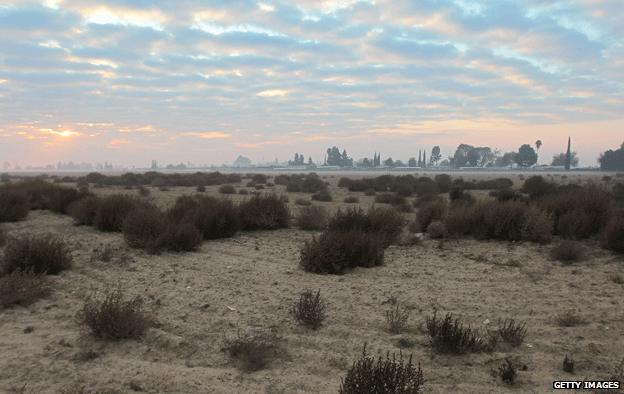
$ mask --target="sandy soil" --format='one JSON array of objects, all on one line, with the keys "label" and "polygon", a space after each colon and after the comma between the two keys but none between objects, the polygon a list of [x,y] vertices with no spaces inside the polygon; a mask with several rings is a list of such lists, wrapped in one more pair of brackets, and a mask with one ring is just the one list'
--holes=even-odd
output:
[{"label": "sandy soil", "polygon": [[[397,339],[410,337],[417,345],[403,351],[422,363],[427,393],[550,393],[553,379],[595,379],[607,377],[624,353],[624,286],[610,279],[616,274],[624,275],[624,258],[601,249],[594,241],[587,241],[591,253],[586,261],[565,266],[548,258],[549,247],[528,243],[487,242],[471,240],[424,241],[414,246],[392,246],[387,250],[384,267],[357,270],[344,276],[325,276],[306,273],[298,268],[299,247],[315,233],[292,229],[241,234],[231,239],[204,242],[200,250],[195,253],[150,255],[127,248],[120,234],[105,234],[88,227],[75,227],[69,217],[42,211],[32,211],[26,221],[4,225],[10,233],[60,233],[72,248],[75,268],[52,278],[54,294],[26,308],[17,307],[0,311],[0,392],[55,393],[77,383],[95,392],[206,393],[336,393],[349,365],[360,353],[365,342],[371,354],[398,352]],[[85,298],[94,291],[121,283],[129,295],[141,295],[160,323],[141,340],[110,342],[96,340],[80,327],[75,317]],[[433,354],[422,328],[425,318],[435,310],[454,313],[473,327],[483,329],[500,319],[512,317],[526,322],[529,331],[521,347],[488,353],[453,356]],[[252,373],[239,372],[222,350],[224,337],[276,327],[284,350],[268,369]],[[319,289],[329,305],[326,323],[316,332],[299,327],[289,315],[289,308],[303,289]],[[409,332],[399,336],[388,333],[384,316],[391,295],[411,309]],[[516,387],[508,388],[493,373],[507,356],[528,367],[520,372]],[[163,206],[172,202],[177,195],[194,192],[192,188],[178,188],[163,192],[153,188],[151,198]],[[574,327],[559,327],[556,316],[570,309],[576,310],[587,323]],[[565,354],[573,354],[577,373],[571,377],[560,369]],[[337,210],[348,191],[331,187],[336,203],[317,203]],[[113,252],[111,261],[101,261],[101,252],[107,248]],[[373,198],[357,194],[363,207],[371,204]],[[290,193],[290,202],[310,195]],[[111,193],[110,189],[93,189],[99,193]],[[214,186],[207,192],[217,194]],[[335,184],[337,177],[327,179]]]}]

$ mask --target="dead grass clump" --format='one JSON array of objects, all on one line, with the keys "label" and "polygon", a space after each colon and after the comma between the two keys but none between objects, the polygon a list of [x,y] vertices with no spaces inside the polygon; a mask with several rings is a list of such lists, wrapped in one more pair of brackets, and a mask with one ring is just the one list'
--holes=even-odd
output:
[{"label": "dead grass clump", "polygon": [[517,374],[516,368],[515,367],[511,360],[507,358],[503,364],[499,366],[498,371],[499,376],[501,377],[502,381],[510,385],[514,385]]},{"label": "dead grass clump", "polygon": [[135,197],[119,194],[114,194],[103,198],[98,205],[96,213],[93,221],[96,228],[101,231],[108,232],[121,232],[123,227],[123,223],[127,215],[136,208],[139,202]]},{"label": "dead grass clump", "polygon": [[500,339],[514,347],[520,346],[524,340],[527,332],[526,323],[522,322],[518,322],[513,319],[506,319],[498,324],[500,325],[495,332],[496,337]]},{"label": "dead grass clump", "polygon": [[349,231],[325,231],[318,237],[306,242],[300,252],[300,265],[305,271],[322,274],[341,274],[354,267],[370,267],[382,265],[383,261],[384,250],[382,242],[378,236],[359,230]]},{"label": "dead grass clump", "polygon": [[236,192],[236,190],[234,186],[232,185],[221,185],[218,190],[220,194],[235,194]]},{"label": "dead grass clump", "polygon": [[566,263],[578,262],[584,259],[586,252],[585,247],[581,243],[577,241],[567,240],[563,240],[558,244],[551,249],[550,254],[553,259]]},{"label": "dead grass clump", "polygon": [[25,192],[20,190],[16,190],[8,186],[2,186],[0,189],[0,222],[14,222],[22,220],[27,216],[30,209],[29,199]]},{"label": "dead grass clump", "polygon": [[298,227],[304,230],[321,230],[327,227],[328,221],[328,216],[327,212],[325,208],[320,206],[308,206],[300,208],[295,220]]},{"label": "dead grass clump", "polygon": [[325,317],[325,310],[326,306],[320,295],[320,290],[315,293],[309,290],[305,290],[300,296],[298,302],[293,305],[291,309],[291,313],[297,322],[311,329],[316,329],[320,327]]},{"label": "dead grass clump", "polygon": [[5,307],[9,307],[13,305],[20,305],[24,306],[29,305],[37,300],[46,296],[50,293],[50,289],[43,274],[35,274],[30,271],[23,271],[17,270],[0,277],[0,306]]},{"label": "dead grass clump", "polygon": [[74,220],[74,224],[79,225],[93,225],[100,202],[100,198],[95,196],[87,196],[73,202],[69,205],[67,209],[68,213]]},{"label": "dead grass clump", "polygon": [[556,320],[559,326],[566,327],[572,327],[582,325],[586,323],[580,314],[574,310],[571,309],[556,316]]},{"label": "dead grass clump", "polygon": [[417,215],[417,220],[419,221],[421,228],[426,229],[432,221],[439,221],[444,219],[447,213],[448,209],[448,205],[445,201],[441,200],[437,200],[426,204],[419,208]]},{"label": "dead grass clump", "polygon": [[449,313],[443,319],[439,319],[436,311],[433,316],[426,319],[426,327],[430,340],[431,345],[436,352],[458,354],[473,352],[480,352],[489,349],[485,341],[480,335],[469,327],[465,327],[459,320],[455,318]]},{"label": "dead grass clump", "polygon": [[139,296],[127,300],[120,286],[113,290],[108,289],[98,296],[92,295],[86,300],[78,316],[80,322],[89,329],[94,336],[98,338],[115,340],[140,337],[154,324],[154,320],[151,315],[144,311],[143,302]]},{"label": "dead grass clump", "polygon": [[16,271],[21,271],[25,272],[30,271],[35,274],[47,274],[54,275],[59,273],[64,270],[71,268],[72,264],[72,258],[69,249],[61,239],[51,235],[37,237],[28,235],[17,238],[13,238],[9,239],[5,251],[2,272],[9,273]]},{"label": "dead grass clump", "polygon": [[427,228],[427,233],[431,239],[439,239],[443,238],[447,236],[447,231],[446,227],[444,223],[440,221],[432,221]]},{"label": "dead grass clump", "polygon": [[152,252],[157,252],[159,248],[159,240],[163,235],[167,227],[166,219],[163,213],[159,209],[154,206],[149,205],[145,205],[129,213],[124,221],[122,230],[124,238],[130,247],[139,249],[143,249]]},{"label": "dead grass clump", "polygon": [[239,231],[241,226],[240,221],[239,209],[231,200],[202,196],[180,196],[166,214],[170,221],[177,225],[184,223],[192,224],[199,229],[204,239],[211,239],[228,238],[234,236]]},{"label": "dead grass clump", "polygon": [[604,246],[609,249],[619,253],[624,253],[624,212],[619,212],[610,219],[605,227],[603,236],[604,240]]},{"label": "dead grass clump", "polygon": [[343,199],[344,203],[359,203],[359,198],[356,196],[348,196]]},{"label": "dead grass clump", "polygon": [[163,235],[158,241],[158,247],[168,250],[176,252],[194,251],[198,249],[201,244],[203,239],[201,231],[193,224],[183,222],[181,223],[169,223]]},{"label": "dead grass clump", "polygon": [[264,195],[256,195],[244,202],[240,206],[240,216],[243,230],[271,230],[289,227],[290,213],[286,200],[274,194],[266,194]]},{"label": "dead grass clump", "polygon": [[236,337],[232,339],[226,339],[223,349],[236,363],[239,368],[246,372],[254,372],[265,368],[270,364],[272,360],[278,356],[281,350],[279,344],[279,338],[274,331],[250,335],[246,335],[238,333]]},{"label": "dead grass clump", "polygon": [[420,364],[414,365],[411,356],[405,361],[401,352],[398,358],[393,354],[391,358],[388,352],[385,359],[380,356],[377,360],[366,353],[366,346],[365,344],[361,357],[355,361],[347,373],[346,377],[342,380],[339,391],[340,394],[366,394],[370,393],[383,394],[417,394],[422,393],[422,388],[424,381],[422,370]]},{"label": "dead grass clump", "polygon": [[406,328],[409,317],[409,309],[400,306],[399,303],[396,303],[393,308],[386,311],[386,321],[388,328],[389,332],[395,334],[399,334],[403,332]]}]

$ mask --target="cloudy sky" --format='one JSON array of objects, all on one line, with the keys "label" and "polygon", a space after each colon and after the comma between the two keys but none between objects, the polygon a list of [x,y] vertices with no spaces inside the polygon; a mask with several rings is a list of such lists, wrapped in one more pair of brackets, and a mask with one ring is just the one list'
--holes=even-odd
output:
[{"label": "cloudy sky", "polygon": [[366,1],[315,0],[263,1],[66,0],[22,1],[0,0],[0,161],[35,165],[65,161],[112,161],[120,164],[148,165],[150,161],[212,163],[231,162],[239,153],[256,160],[288,159],[297,151],[320,161],[327,146],[345,147],[356,159],[381,151],[383,156],[404,160],[438,144],[447,157],[459,143],[491,146],[506,151],[541,138],[540,162],[548,162],[554,153],[563,152],[569,134],[583,164],[592,165],[601,151],[618,146],[624,139],[624,0],[593,0],[561,1],[384,0]]}]

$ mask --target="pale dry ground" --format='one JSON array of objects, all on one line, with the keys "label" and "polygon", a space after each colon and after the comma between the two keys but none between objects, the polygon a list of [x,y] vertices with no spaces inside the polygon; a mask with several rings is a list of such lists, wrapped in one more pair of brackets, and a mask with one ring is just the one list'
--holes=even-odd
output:
[{"label": "pale dry ground", "polygon": [[[336,393],[349,365],[360,353],[365,342],[371,354],[399,351],[396,342],[401,336],[415,340],[415,348],[402,350],[421,362],[426,382],[425,393],[450,393],[550,392],[552,380],[560,378],[593,379],[608,377],[624,353],[624,285],[612,282],[613,275],[624,275],[624,259],[599,248],[595,242],[586,242],[591,251],[587,261],[566,266],[548,259],[549,246],[526,243],[488,242],[469,240],[425,241],[415,246],[392,246],[386,251],[385,266],[358,270],[342,276],[325,276],[306,273],[298,268],[299,247],[315,233],[294,229],[247,233],[226,240],[206,241],[198,252],[153,256],[126,248],[122,235],[101,233],[89,227],[75,227],[69,217],[35,210],[22,222],[4,225],[10,233],[53,233],[62,235],[73,251],[75,268],[51,278],[55,292],[49,297],[26,308],[18,307],[0,311],[0,392],[55,393],[75,382],[86,386],[89,390],[126,393],[140,388],[144,392],[204,393]],[[160,323],[142,340],[111,342],[95,340],[79,326],[75,317],[84,300],[92,291],[121,283],[130,295],[142,295]],[[434,354],[422,329],[425,317],[437,309],[441,313],[452,312],[477,329],[485,329],[484,322],[512,317],[527,322],[528,334],[522,347],[489,353],[452,356]],[[221,350],[225,336],[277,326],[285,353],[268,368],[254,373],[240,373]],[[329,304],[325,325],[317,331],[309,331],[295,324],[287,311],[303,289],[319,289]],[[404,336],[387,333],[385,315],[391,295],[411,308],[410,329]],[[517,385],[510,389],[492,374],[507,356],[527,365],[527,371],[520,371]],[[193,192],[194,188],[177,188],[164,192],[152,188],[151,198],[166,207],[177,195]],[[578,327],[559,327],[556,315],[573,308],[587,321]],[[573,354],[578,372],[572,377],[560,371],[564,354]],[[336,210],[348,192],[332,187],[335,203],[316,203]],[[112,248],[112,262],[103,262],[96,256],[105,248]],[[361,206],[368,207],[374,198],[358,194]],[[98,193],[137,191],[113,189],[93,189]],[[293,210],[295,197],[310,197],[301,193],[288,194]],[[217,195],[216,187],[210,187],[207,194]],[[339,177],[327,178],[334,186]]]}]

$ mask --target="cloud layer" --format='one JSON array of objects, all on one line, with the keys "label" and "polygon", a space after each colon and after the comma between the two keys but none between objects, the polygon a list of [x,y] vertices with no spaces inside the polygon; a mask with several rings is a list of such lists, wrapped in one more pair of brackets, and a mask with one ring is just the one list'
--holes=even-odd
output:
[{"label": "cloud layer", "polygon": [[624,129],[624,3],[618,0],[540,1],[400,0],[354,1],[345,0],[255,1],[249,0],[207,1],[83,0],[7,1],[0,5],[0,154],[3,161],[40,164],[59,160],[112,161],[145,166],[151,159],[212,163],[231,162],[240,152],[257,160],[285,159],[298,150],[319,160],[327,144],[345,146],[356,158],[372,154],[373,149],[403,160],[436,143],[447,156],[458,143],[486,144],[506,150],[542,138],[546,155],[562,151],[570,133],[585,164],[593,164],[599,151],[619,145]]}]

